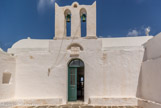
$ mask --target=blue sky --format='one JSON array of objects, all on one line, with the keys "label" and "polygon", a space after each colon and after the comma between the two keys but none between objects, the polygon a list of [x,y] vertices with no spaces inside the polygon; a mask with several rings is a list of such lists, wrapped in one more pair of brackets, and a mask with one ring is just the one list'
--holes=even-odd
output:
[{"label": "blue sky", "polygon": [[[150,27],[151,29],[150,35],[155,35],[161,32],[161,0],[96,0],[97,3],[97,37],[121,37],[141,35],[145,35],[145,28]],[[55,34],[54,26],[55,22],[54,0],[0,0],[0,47],[6,50],[10,47],[17,41],[25,38],[30,37],[34,39],[52,39]],[[77,1],[81,4],[91,5],[95,0],[55,0],[60,6],[71,5],[73,1]]]}]

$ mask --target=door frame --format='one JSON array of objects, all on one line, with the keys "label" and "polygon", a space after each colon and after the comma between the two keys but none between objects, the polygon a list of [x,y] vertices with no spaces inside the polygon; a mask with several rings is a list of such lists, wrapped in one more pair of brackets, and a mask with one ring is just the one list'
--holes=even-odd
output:
[{"label": "door frame", "polygon": [[[85,101],[85,65],[84,62],[81,59],[78,58],[72,59],[68,62],[68,64],[67,64],[67,68],[69,68],[67,69],[68,70],[68,75],[67,76],[68,76],[68,78],[67,78],[67,84],[68,84],[68,86],[67,86],[67,100],[69,102],[71,101],[69,100],[69,70],[70,68],[78,68],[82,66],[69,66],[70,63],[75,60],[80,60],[83,63],[83,68],[84,68],[84,98],[83,101]],[[77,87],[76,87],[76,95],[77,95]],[[77,69],[76,69],[76,74],[77,74]],[[77,83],[77,80],[76,80],[76,83]],[[77,101],[77,99],[75,101]],[[78,86],[76,85],[76,86]],[[77,77],[77,76],[76,76]],[[77,78],[76,78],[77,79]]]}]

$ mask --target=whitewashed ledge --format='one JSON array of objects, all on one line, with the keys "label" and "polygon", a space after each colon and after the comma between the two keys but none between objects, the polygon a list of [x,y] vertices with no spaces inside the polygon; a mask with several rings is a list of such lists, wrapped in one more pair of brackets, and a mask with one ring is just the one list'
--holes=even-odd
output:
[{"label": "whitewashed ledge", "polygon": [[138,102],[137,98],[129,98],[131,97],[120,98],[106,97],[91,97],[89,100],[89,104],[93,105],[104,106],[138,106]]},{"label": "whitewashed ledge", "polygon": [[1,100],[0,103],[0,108],[10,108],[16,106],[34,106],[49,105],[61,105],[62,103],[62,99],[60,98],[48,98],[46,99],[15,99]]},{"label": "whitewashed ledge", "polygon": [[153,101],[142,99],[138,99],[138,106],[145,108],[161,108],[161,103],[158,103]]}]

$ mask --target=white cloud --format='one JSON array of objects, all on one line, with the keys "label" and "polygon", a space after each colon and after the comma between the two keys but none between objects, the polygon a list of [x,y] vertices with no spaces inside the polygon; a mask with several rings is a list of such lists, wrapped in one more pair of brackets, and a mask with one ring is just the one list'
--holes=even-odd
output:
[{"label": "white cloud", "polygon": [[[149,34],[149,33],[151,29],[151,27],[150,26],[146,26],[144,25],[138,28],[132,29],[131,28],[127,34],[127,36],[137,36],[141,35],[144,36],[148,34]],[[148,32],[147,33],[147,31],[148,31]]]},{"label": "white cloud", "polygon": [[40,12],[40,13],[44,12],[47,8],[54,7],[55,0],[39,0],[37,6],[38,12]]},{"label": "white cloud", "polygon": [[141,33],[140,32],[136,30],[132,30],[128,32],[127,36],[137,36]]}]

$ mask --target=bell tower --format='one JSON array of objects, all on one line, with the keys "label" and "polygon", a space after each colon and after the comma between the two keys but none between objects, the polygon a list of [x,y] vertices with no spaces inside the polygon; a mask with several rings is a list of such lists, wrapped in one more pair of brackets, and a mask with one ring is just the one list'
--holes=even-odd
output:
[{"label": "bell tower", "polygon": [[60,7],[56,2],[55,5],[55,35],[54,39],[71,38],[81,38],[84,33],[84,35],[85,38],[97,38],[96,33],[96,2],[95,2],[91,5],[79,5],[79,3],[77,2],[72,2],[74,3],[70,6],[68,6]]}]

